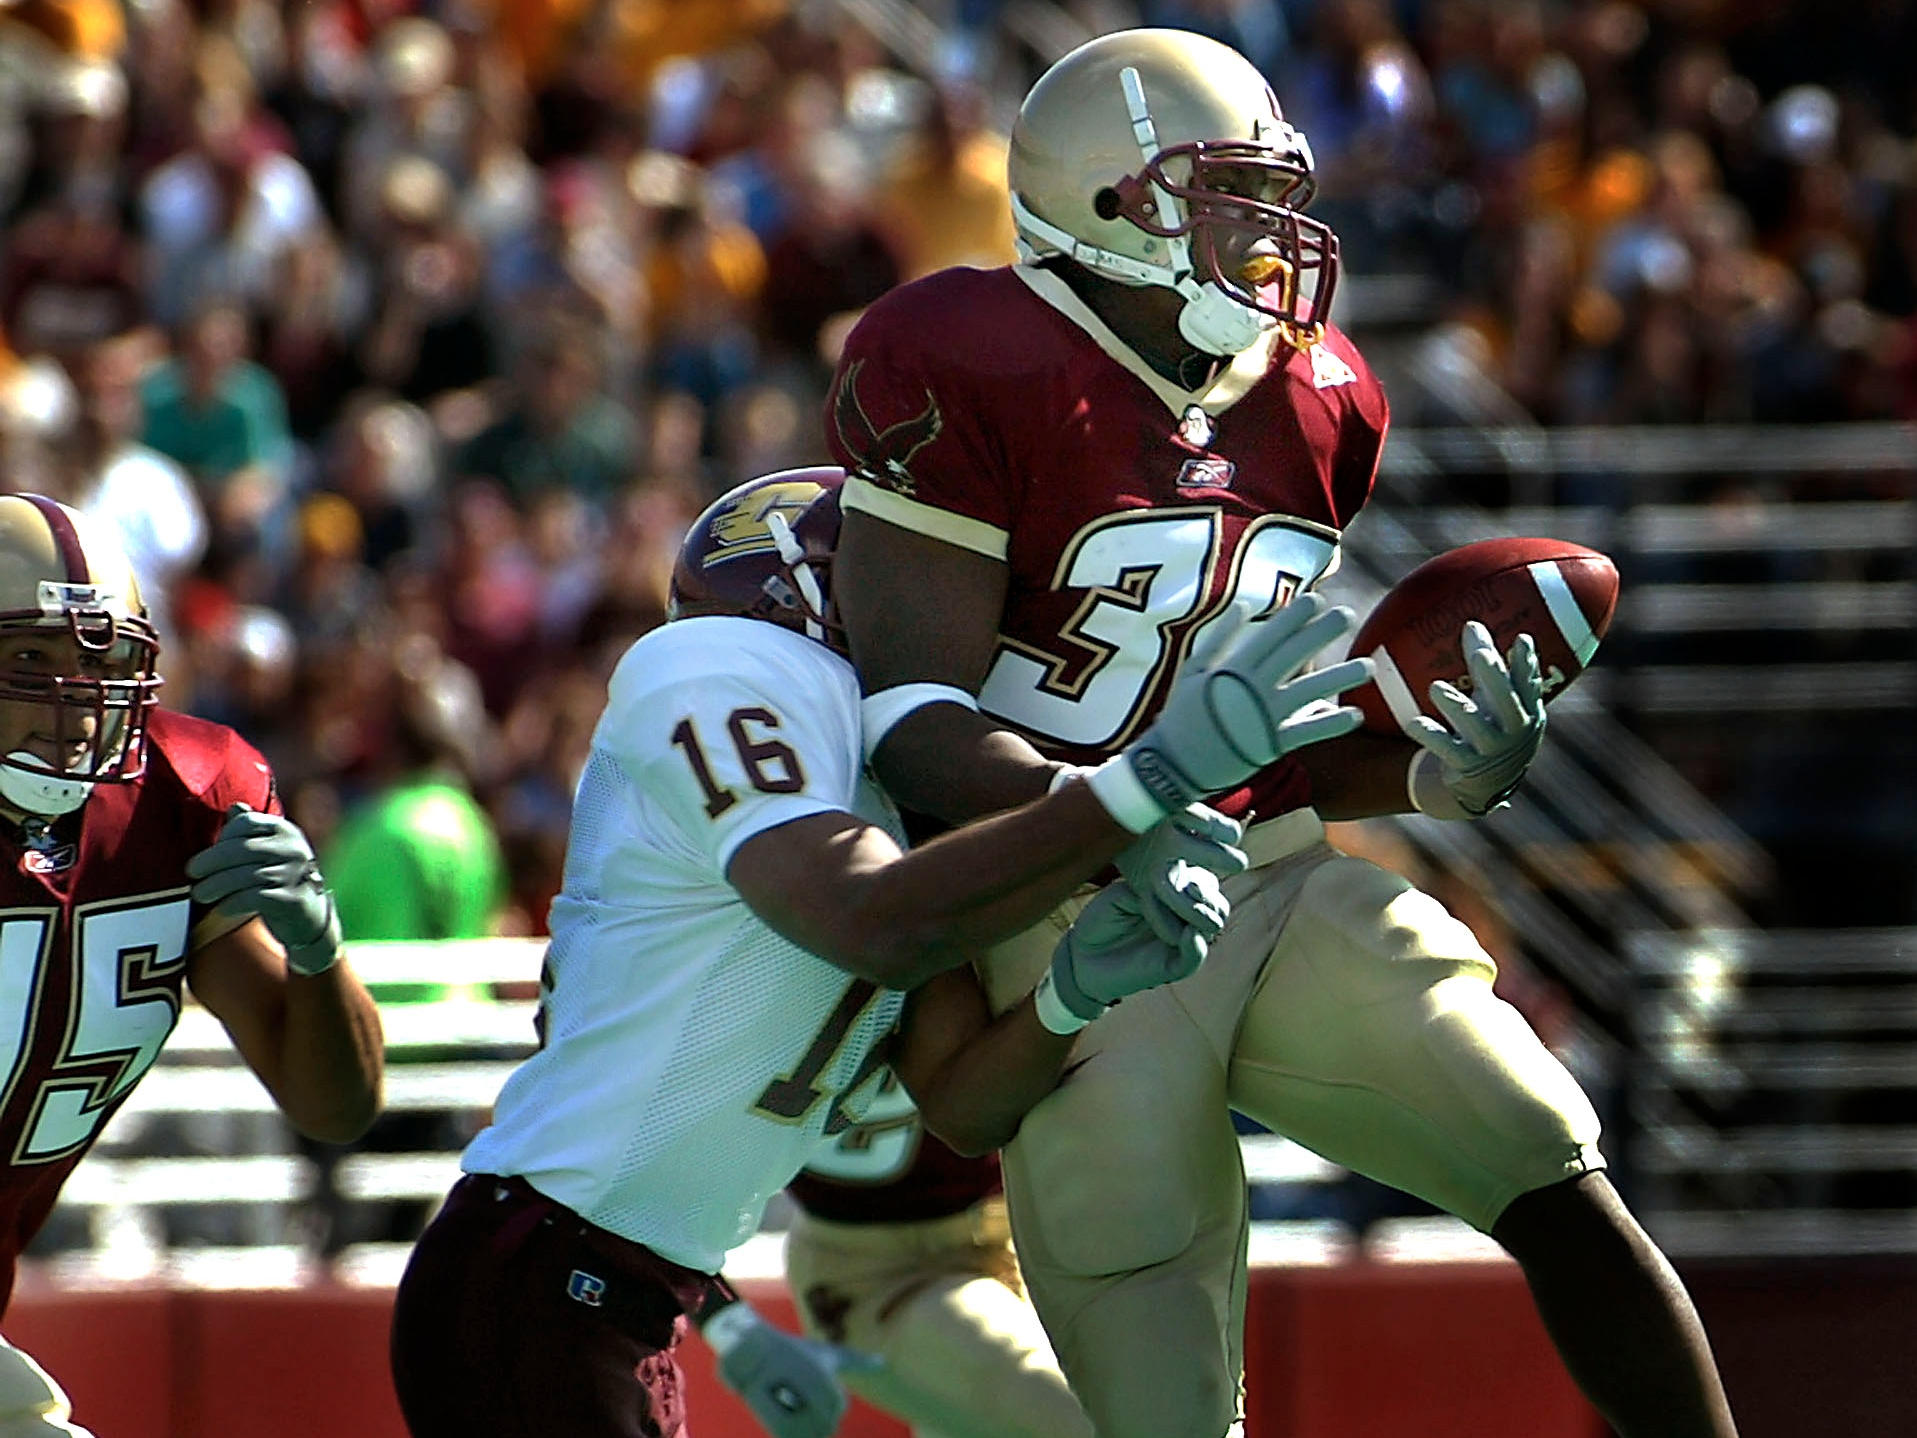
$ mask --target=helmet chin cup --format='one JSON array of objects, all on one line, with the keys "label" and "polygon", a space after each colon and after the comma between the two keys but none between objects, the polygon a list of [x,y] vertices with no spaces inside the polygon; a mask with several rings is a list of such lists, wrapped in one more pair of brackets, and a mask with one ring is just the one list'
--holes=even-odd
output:
[{"label": "helmet chin cup", "polygon": [[38,757],[27,751],[21,750],[7,755],[0,763],[0,799],[22,812],[46,818],[56,818],[73,812],[85,803],[94,786],[92,782],[68,778],[50,771]]},{"label": "helmet chin cup", "polygon": [[1274,316],[1246,305],[1233,298],[1212,281],[1199,285],[1188,279],[1177,288],[1187,299],[1178,316],[1178,329],[1185,341],[1203,352],[1223,356],[1234,356],[1249,349],[1279,323]]}]

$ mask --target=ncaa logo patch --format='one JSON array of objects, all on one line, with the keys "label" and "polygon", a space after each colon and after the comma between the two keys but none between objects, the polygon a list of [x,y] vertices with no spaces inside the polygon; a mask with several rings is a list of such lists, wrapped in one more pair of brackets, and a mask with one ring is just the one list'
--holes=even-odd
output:
[{"label": "ncaa logo patch", "polygon": [[569,1298],[586,1305],[596,1307],[602,1306],[607,1284],[603,1279],[576,1269],[571,1271],[566,1285]]},{"label": "ncaa logo patch", "polygon": [[1230,487],[1235,474],[1235,463],[1219,456],[1208,455],[1184,460],[1175,482],[1177,489],[1224,489]]}]

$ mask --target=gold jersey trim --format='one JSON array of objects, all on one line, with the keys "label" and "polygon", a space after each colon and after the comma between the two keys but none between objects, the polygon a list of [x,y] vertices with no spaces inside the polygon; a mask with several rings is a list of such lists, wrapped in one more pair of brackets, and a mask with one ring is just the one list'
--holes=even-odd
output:
[{"label": "gold jersey trim", "polygon": [[1195,402],[1213,417],[1228,410],[1273,370],[1279,346],[1286,343],[1281,327],[1261,336],[1250,348],[1236,356],[1206,387],[1188,392],[1162,376],[1116,336],[1060,277],[1039,265],[1019,264],[1012,270],[1036,295],[1083,330],[1102,351],[1145,384],[1176,418]]},{"label": "gold jersey trim", "polygon": [[841,491],[841,505],[843,509],[863,512],[900,527],[1000,561],[1006,561],[1009,551],[1009,533],[1003,529],[902,495],[855,475],[849,475]]}]

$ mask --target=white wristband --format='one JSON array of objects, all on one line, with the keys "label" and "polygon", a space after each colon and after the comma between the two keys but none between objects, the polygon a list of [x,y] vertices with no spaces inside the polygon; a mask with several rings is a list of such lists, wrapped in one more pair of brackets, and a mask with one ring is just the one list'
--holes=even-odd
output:
[{"label": "white wristband", "polygon": [[890,731],[913,712],[937,703],[952,703],[976,713],[979,706],[975,696],[958,686],[927,682],[896,685],[865,697],[860,706],[863,758],[869,764],[877,748]]},{"label": "white wristband", "polygon": [[1086,776],[1086,781],[1113,819],[1130,832],[1141,835],[1166,817],[1166,811],[1133,770],[1128,759],[1121,753],[1100,765]]},{"label": "white wristband", "polygon": [[1040,1024],[1049,1032],[1059,1036],[1071,1036],[1084,1028],[1092,1021],[1081,1017],[1070,1010],[1056,992],[1052,970],[1048,968],[1033,992],[1035,1011]]},{"label": "white wristband", "polygon": [[1474,817],[1461,806],[1443,779],[1441,761],[1431,751],[1420,748],[1413,756],[1408,766],[1406,776],[1407,795],[1412,806],[1419,813],[1441,820],[1465,820]]},{"label": "white wristband", "polygon": [[722,1358],[762,1322],[758,1314],[746,1301],[729,1302],[701,1322],[701,1335],[715,1354]]}]

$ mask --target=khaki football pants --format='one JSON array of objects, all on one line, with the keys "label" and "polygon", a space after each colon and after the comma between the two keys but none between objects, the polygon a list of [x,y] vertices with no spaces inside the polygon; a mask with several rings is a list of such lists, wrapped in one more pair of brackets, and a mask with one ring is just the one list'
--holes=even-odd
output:
[{"label": "khaki football pants", "polygon": [[1091,1438],[1092,1430],[1052,1356],[1043,1328],[1022,1290],[1003,1199],[991,1198],[958,1215],[927,1221],[849,1225],[797,1214],[786,1244],[787,1280],[808,1334],[881,1356],[886,1366],[875,1372],[843,1375],[847,1388],[912,1425],[917,1438]]},{"label": "khaki football pants", "polygon": [[0,1338],[0,1438],[92,1438],[90,1432],[70,1422],[71,1409],[67,1397],[55,1380],[29,1355]]},{"label": "khaki football pants", "polygon": [[[1241,1416],[1247,1207],[1233,1108],[1332,1161],[1420,1196],[1486,1231],[1516,1195],[1601,1166],[1598,1118],[1582,1091],[1514,1009],[1492,993],[1495,965],[1466,927],[1398,875],[1329,848],[1314,814],[1306,810],[1257,827],[1246,838],[1256,868],[1225,883],[1234,912],[1200,971],[1178,984],[1129,997],[1082,1033],[1066,1081],[1034,1109],[1003,1156],[1010,1212],[1023,1272],[1062,1366],[1102,1438],[1221,1438]],[[1058,935],[1086,900],[1082,897],[988,958],[984,976],[996,1011],[1018,1000],[1041,975]]]}]

